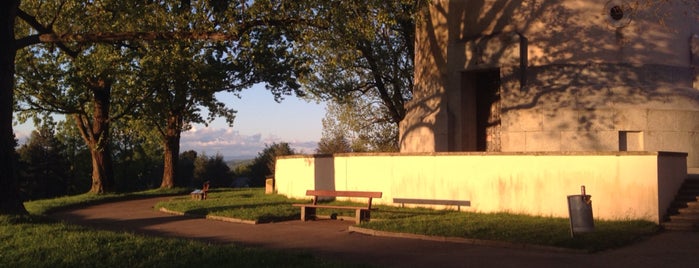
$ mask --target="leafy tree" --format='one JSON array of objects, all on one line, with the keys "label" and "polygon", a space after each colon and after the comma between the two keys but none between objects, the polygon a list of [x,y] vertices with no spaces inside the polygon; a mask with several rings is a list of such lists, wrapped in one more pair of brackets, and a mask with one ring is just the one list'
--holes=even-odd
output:
[{"label": "leafy tree", "polygon": [[176,180],[175,184],[178,185],[193,186],[192,184],[194,180],[195,162],[197,158],[197,151],[189,150],[184,152],[179,155],[178,166],[177,171],[178,169],[177,175],[175,179]]},{"label": "leafy tree", "polygon": [[[259,82],[266,82],[277,98],[298,89],[295,72],[304,68],[287,53],[290,38],[277,29],[285,25],[274,21],[288,19],[278,17],[271,9],[280,8],[281,4],[258,0],[245,9],[245,4],[211,1],[166,1],[135,6],[124,5],[119,1],[104,1],[88,5],[61,3],[46,5],[33,1],[26,1],[23,10],[31,10],[36,16],[20,11],[19,16],[31,27],[43,33],[74,31],[85,31],[99,33],[138,29],[144,24],[156,29],[158,33],[176,30],[192,33],[206,29],[223,29],[233,31],[234,35],[224,35],[233,43],[230,47],[199,42],[144,43],[139,40],[150,38],[163,38],[159,33],[154,37],[142,35],[119,35],[115,37],[103,34],[98,36],[82,35],[77,37],[109,42],[109,45],[66,45],[64,41],[56,40],[61,52],[42,46],[35,46],[25,51],[22,63],[20,85],[21,101],[30,105],[32,112],[66,113],[81,117],[76,121],[93,154],[93,192],[111,191],[114,183],[110,150],[110,125],[134,108],[134,103],[145,103],[142,112],[159,129],[163,139],[165,169],[161,187],[168,188],[173,186],[179,147],[179,135],[192,122],[206,123],[198,113],[198,106],[205,106],[209,112],[208,122],[216,115],[224,116],[231,124],[234,112],[215,100],[214,93],[221,90],[235,91]],[[211,34],[186,36],[175,34],[164,39],[211,38]],[[134,85],[134,81],[142,81],[130,77],[138,67],[146,85]],[[88,14],[68,21],[58,15],[65,14]],[[142,16],[142,9],[164,16]],[[141,14],[141,21],[135,22],[127,18]],[[146,102],[144,87],[153,92]],[[92,104],[92,110],[84,110],[86,101]],[[49,82],[41,81],[42,77],[55,78]],[[140,60],[136,60],[136,51],[141,53]],[[119,99],[124,103],[111,103]],[[45,62],[37,63],[37,57]],[[86,94],[90,97],[79,97]]]},{"label": "leafy tree", "polygon": [[71,179],[64,168],[67,166],[66,159],[62,157],[62,147],[60,143],[56,138],[50,126],[45,125],[32,132],[27,142],[19,148],[18,152],[20,159],[20,189],[26,199],[38,199],[55,197],[65,195],[69,193],[69,185],[71,185]]},{"label": "leafy tree", "polygon": [[320,141],[318,143],[318,147],[316,150],[316,154],[328,154],[343,153],[352,152],[351,146],[349,142],[343,133],[333,133],[333,136],[322,136]]},{"label": "leafy tree", "polygon": [[[398,123],[405,117],[404,103],[411,98],[413,83],[414,28],[418,18],[417,13],[428,1],[420,0],[394,0],[390,1],[315,1],[305,2],[309,6],[315,6],[313,14],[323,23],[315,27],[309,27],[302,29],[305,45],[294,51],[312,58],[312,72],[302,78],[303,88],[316,97],[352,107],[367,109],[372,113],[356,114],[355,119],[365,121],[364,125],[379,132],[365,133],[364,138],[379,138],[374,142],[382,146],[372,146],[374,150],[396,151]],[[387,138],[395,140],[387,142]],[[368,114],[372,116],[360,117]],[[389,128],[396,129],[390,132]]]},{"label": "leafy tree", "polygon": [[250,167],[251,178],[250,187],[259,187],[264,186],[266,177],[273,175],[275,171],[276,160],[277,156],[292,155],[297,153],[290,147],[288,143],[282,142],[280,143],[274,143],[270,145],[266,145],[264,149],[258,155],[253,161]]},{"label": "leafy tree", "polygon": [[[284,3],[271,1],[255,1],[251,3],[219,1],[175,1],[163,3],[172,11],[166,22],[155,21],[154,25],[166,25],[165,30],[173,27],[182,30],[194,31],[204,26],[212,28],[229,29],[238,35],[226,45],[198,42],[174,41],[142,43],[138,49],[143,55],[139,63],[144,86],[153,91],[153,95],[143,106],[143,114],[159,131],[163,139],[164,158],[164,169],[161,188],[173,187],[176,176],[179,150],[180,133],[188,129],[191,123],[207,123],[221,115],[231,126],[236,112],[216,99],[215,93],[220,91],[237,92],[258,83],[265,83],[277,100],[293,92],[301,94],[297,81],[298,73],[306,70],[303,66],[303,59],[289,53],[290,48],[293,44],[293,38],[285,30],[286,24],[280,21],[296,20],[273,10],[283,9]],[[204,117],[200,107],[206,108],[208,116]]]},{"label": "leafy tree", "polygon": [[141,121],[135,120],[121,120],[116,122],[116,126],[113,128],[111,142],[114,154],[115,178],[116,189],[119,191],[135,191],[154,188],[159,185],[163,170],[162,165],[162,150],[158,136],[157,131],[144,125]]},{"label": "leafy tree", "polygon": [[110,128],[114,122],[130,112],[143,95],[133,91],[129,81],[133,81],[132,65],[122,54],[121,49],[111,46],[97,45],[84,52],[77,58],[45,46],[36,46],[21,52],[18,56],[17,74],[19,78],[17,88],[19,101],[25,105],[19,111],[36,116],[42,114],[57,113],[66,114],[73,117],[81,136],[90,149],[93,166],[91,192],[100,193],[113,190],[114,182],[112,166],[112,158]]},{"label": "leafy tree", "polygon": [[81,137],[78,129],[72,118],[69,117],[64,121],[56,123],[56,131],[55,135],[62,148],[62,158],[66,160],[67,165],[63,167],[71,179],[71,183],[68,190],[69,194],[83,193],[87,191],[91,188],[91,180],[90,178],[92,166],[90,153],[89,149]]},{"label": "leafy tree", "polygon": [[[91,192],[98,193],[113,191],[114,181],[110,136],[111,124],[133,110],[134,105],[145,95],[134,91],[135,71],[130,51],[119,45],[103,44],[87,45],[59,43],[55,45],[36,45],[20,51],[17,56],[18,100],[25,105],[21,111],[35,116],[42,113],[57,113],[66,114],[74,118],[81,135],[90,149],[93,166]],[[17,23],[17,28],[30,33],[32,28],[39,32],[96,32],[111,31],[116,27],[130,28],[127,22],[114,18],[126,13],[129,9],[116,9],[113,2],[107,1],[90,4],[71,2],[56,2],[24,1],[18,14],[22,23]]]},{"label": "leafy tree", "polygon": [[[161,139],[163,151],[164,169],[160,188],[169,188],[174,187],[178,160],[181,132],[189,129],[191,123],[208,123],[217,116],[223,116],[231,125],[235,114],[234,110],[226,108],[224,104],[216,99],[215,93],[227,89],[231,84],[227,76],[227,70],[213,54],[215,51],[205,49],[202,45],[174,42],[169,43],[161,43],[149,44],[146,52],[140,63],[142,69],[141,76],[145,87],[150,89],[154,93],[142,107],[144,117],[150,125],[154,126]],[[200,107],[206,107],[209,115],[204,118],[201,114]]]},{"label": "leafy tree", "polygon": [[374,107],[369,103],[363,103],[366,99],[359,97],[354,102],[342,103],[328,102],[326,109],[326,115],[323,119],[323,132],[317,153],[365,152],[389,152],[398,151],[397,137],[398,131],[392,123],[384,122],[376,118],[376,114],[373,111],[380,108]]},{"label": "leafy tree", "polygon": [[14,27],[20,1],[18,0],[0,1],[0,43],[3,44],[0,48],[0,214],[26,214],[27,212],[19,195],[19,191],[17,179],[17,157],[15,151],[16,141],[12,127],[12,123],[14,99],[13,92],[14,84],[15,58],[17,50]]},{"label": "leafy tree", "polygon": [[194,182],[197,187],[208,181],[212,187],[229,187],[232,183],[232,174],[229,167],[223,160],[223,156],[218,154],[212,157],[208,157],[206,154],[202,154],[194,161]]}]

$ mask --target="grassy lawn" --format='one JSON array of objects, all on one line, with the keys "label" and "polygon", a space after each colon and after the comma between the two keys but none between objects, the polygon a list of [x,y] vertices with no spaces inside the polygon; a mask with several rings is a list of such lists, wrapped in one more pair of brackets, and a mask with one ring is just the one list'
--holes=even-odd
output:
[{"label": "grassy lawn", "polygon": [[173,189],[163,190],[159,189],[123,194],[105,194],[99,195],[86,193],[81,195],[69,196],[51,199],[40,200],[25,202],[25,207],[31,214],[38,215],[45,215],[57,210],[70,208],[93,204],[129,199],[173,195],[181,195],[189,192],[192,189],[180,188],[175,188]]},{"label": "grassy lawn", "polygon": [[244,220],[255,221],[262,223],[296,219],[300,217],[299,208],[292,207],[291,204],[300,202],[304,202],[304,200],[289,199],[280,195],[266,195],[263,189],[252,188],[254,189],[215,189],[209,192],[206,200],[192,200],[189,195],[175,197],[168,202],[162,202],[156,205],[156,208],[164,207],[170,210],[197,215],[213,215],[234,218]]},{"label": "grassy lawn", "polygon": [[[575,238],[571,238],[568,218],[537,217],[504,213],[487,214],[413,208],[402,208],[387,206],[375,206],[379,209],[372,213],[372,223],[362,223],[360,227],[384,231],[500,241],[596,251],[619,247],[635,242],[658,231],[658,226],[652,222],[642,221],[595,221],[595,233],[577,234]],[[262,189],[228,190],[210,193],[208,201],[192,201],[188,196],[175,198],[169,202],[162,202],[156,207],[165,207],[171,210],[201,215],[212,215],[265,222],[300,218],[300,209],[289,204],[310,201],[288,199],[279,195],[265,195]],[[318,210],[319,215],[353,216],[353,211],[345,210]],[[349,202],[335,201],[331,204],[353,205]]]},{"label": "grassy lawn", "polygon": [[[185,267],[190,266],[225,267],[350,267],[354,264],[332,262],[304,254],[246,248],[233,245],[212,245],[192,240],[152,237],[120,232],[101,231],[57,222],[43,215],[64,208],[117,200],[154,196],[173,195],[171,201],[161,203],[156,206],[193,214],[226,216],[234,218],[267,222],[299,218],[299,209],[290,204],[309,200],[292,200],[279,195],[265,195],[263,189],[246,189],[242,190],[218,189],[210,193],[208,200],[202,201],[191,200],[185,188],[171,191],[154,191],[117,195],[83,195],[24,203],[32,215],[26,216],[0,216],[0,266],[13,267],[79,267],[88,266],[119,267]],[[657,232],[658,226],[650,222],[638,221],[595,221],[596,232],[570,238],[568,220],[563,218],[535,217],[502,213],[485,214],[378,206],[378,210],[372,213],[373,222],[363,223],[359,227],[385,231],[441,236],[458,237],[541,245],[597,251],[627,245]],[[320,210],[319,214],[334,214],[351,216],[352,212],[344,210]],[[350,204],[347,202],[332,202],[336,204]]]},{"label": "grassy lawn", "polygon": [[309,254],[284,252],[249,248],[232,245],[215,245],[185,239],[163,238],[146,236],[123,232],[102,231],[58,222],[45,216],[44,214],[64,208],[117,200],[186,193],[185,188],[169,191],[151,191],[129,194],[97,195],[86,194],[75,196],[29,202],[24,203],[32,215],[22,216],[0,216],[0,267],[358,267],[353,264],[335,262],[316,258]]},{"label": "grassy lawn", "polygon": [[0,216],[0,266],[5,267],[350,267],[350,265],[317,259],[307,254],[294,254],[267,250],[246,248],[233,245],[213,245],[191,240],[141,236],[132,234],[93,230],[88,228],[59,223],[41,216]]},{"label": "grassy lawn", "polygon": [[646,236],[654,234],[658,231],[658,225],[645,221],[595,221],[595,232],[582,234],[576,234],[575,238],[571,238],[568,218],[540,217],[502,213],[483,214],[479,213],[469,213],[449,211],[431,213],[416,214],[390,220],[374,221],[359,225],[364,228],[386,231],[427,235],[501,241],[523,244],[529,244],[595,251],[619,247],[636,242]]}]

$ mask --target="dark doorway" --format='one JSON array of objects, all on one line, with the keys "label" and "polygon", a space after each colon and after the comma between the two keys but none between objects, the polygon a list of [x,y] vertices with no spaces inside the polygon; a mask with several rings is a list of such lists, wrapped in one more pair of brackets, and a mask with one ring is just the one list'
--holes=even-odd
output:
[{"label": "dark doorway", "polygon": [[500,151],[500,87],[501,83],[500,76],[500,69],[486,69],[488,70],[469,71],[462,74],[462,124],[463,143],[465,151]]}]

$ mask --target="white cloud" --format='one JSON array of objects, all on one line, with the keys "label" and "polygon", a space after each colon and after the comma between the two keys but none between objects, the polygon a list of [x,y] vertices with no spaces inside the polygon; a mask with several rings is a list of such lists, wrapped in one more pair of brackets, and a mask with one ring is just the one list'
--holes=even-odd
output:
[{"label": "white cloud", "polygon": [[219,154],[223,156],[227,159],[231,158],[248,157],[254,157],[265,148],[265,146],[273,143],[286,142],[295,150],[300,153],[309,154],[314,152],[317,145],[317,141],[305,141],[285,140],[275,135],[264,136],[260,133],[249,135],[242,134],[230,128],[210,128],[194,128],[182,134],[180,143],[181,147],[181,151],[193,150],[200,153],[204,152],[210,155]]}]

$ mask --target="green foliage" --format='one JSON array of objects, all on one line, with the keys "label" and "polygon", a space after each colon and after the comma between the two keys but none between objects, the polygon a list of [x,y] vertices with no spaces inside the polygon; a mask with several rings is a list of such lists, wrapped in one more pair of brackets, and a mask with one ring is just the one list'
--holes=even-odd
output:
[{"label": "green foliage", "polygon": [[260,187],[265,185],[265,179],[269,176],[273,176],[275,171],[276,159],[279,156],[292,155],[297,153],[288,145],[290,144],[284,142],[280,143],[274,143],[270,145],[266,145],[262,152],[258,153],[258,156],[254,159],[252,164],[250,167],[250,176],[251,180],[250,185],[252,187]]},{"label": "green foliage", "polygon": [[119,192],[132,192],[155,188],[159,186],[160,180],[163,170],[163,166],[161,142],[155,130],[142,125],[141,122],[134,120],[122,120],[115,123],[111,132],[112,142],[111,146],[114,155],[113,162],[115,169],[115,176],[116,190]]},{"label": "green foliage", "polygon": [[188,150],[180,154],[178,161],[178,171],[176,175],[175,181],[175,185],[185,185],[194,187],[193,183],[194,181],[195,162],[197,158],[197,152],[192,150]]},{"label": "green foliage", "polygon": [[[364,2],[346,1],[311,1],[304,6],[312,11],[309,15],[315,18],[318,24],[300,29],[299,46],[294,51],[311,59],[310,67],[313,71],[300,78],[304,89],[314,97],[332,102],[346,111],[344,117],[330,111],[325,120],[337,120],[339,125],[348,125],[354,132],[346,137],[352,144],[353,151],[397,151],[398,137],[398,124],[405,116],[405,102],[412,97],[413,79],[414,31],[420,8],[426,5],[427,1],[417,0],[393,0]],[[342,139],[335,135],[324,135],[324,142],[337,141]],[[336,129],[330,132],[339,133]]]},{"label": "green foliage", "polygon": [[[565,218],[539,217],[505,213],[495,213],[489,214],[442,211],[436,211],[426,213],[404,214],[400,218],[384,221],[375,221],[368,223],[363,223],[361,227],[385,231],[420,234],[436,236],[459,237],[488,240],[504,241],[517,243],[559,247],[597,251],[614,248],[633,243],[646,236],[656,233],[659,229],[656,224],[645,221],[595,221],[595,231],[591,233],[577,234],[575,238],[571,238],[569,220]],[[385,212],[382,207],[380,213],[391,213],[389,208]],[[376,217],[381,217],[378,212]]]},{"label": "green foliage", "polygon": [[397,125],[391,122],[384,122],[376,118],[375,110],[381,107],[374,107],[369,103],[364,103],[366,98],[357,98],[354,102],[342,103],[337,103],[331,102],[327,104],[326,111],[326,115],[322,122],[323,126],[323,131],[321,139],[318,145],[319,148],[318,153],[361,152],[395,152],[399,150],[398,142],[398,130]]},{"label": "green foliage", "polygon": [[92,167],[90,153],[88,148],[80,136],[75,123],[73,122],[71,118],[67,118],[67,120],[62,122],[58,122],[56,126],[56,138],[61,144],[63,158],[68,163],[63,168],[68,172],[74,185],[70,189],[69,194],[80,193],[87,192],[90,188],[91,183],[90,179]]},{"label": "green foliage", "polygon": [[34,216],[15,217],[7,216],[0,216],[0,236],[4,242],[0,244],[0,263],[7,267],[196,267],[341,267],[350,265],[315,258],[307,254],[287,253],[277,251],[247,248],[234,245],[216,245],[192,240],[150,237],[130,233],[102,231],[60,223],[45,218]]},{"label": "green foliage", "polygon": [[47,126],[43,126],[37,130],[33,131],[28,141],[18,149],[19,159],[19,179],[20,191],[27,200],[49,198],[74,193],[69,190],[73,186],[71,182],[72,179],[64,167],[68,165],[63,155],[62,145],[55,137],[52,129]]},{"label": "green foliage", "polygon": [[156,205],[156,208],[164,207],[170,210],[201,216],[213,215],[251,221],[255,221],[259,223],[273,222],[297,219],[301,216],[298,208],[290,205],[302,201],[290,199],[283,196],[274,194],[265,194],[263,189],[255,188],[248,189],[213,189],[207,196],[207,200],[193,201],[189,196],[174,198],[169,201],[161,202]]},{"label": "green foliage", "polygon": [[194,163],[193,178],[194,187],[201,187],[204,182],[208,181],[212,187],[229,187],[232,183],[232,174],[229,167],[223,160],[223,156],[219,154],[209,158],[206,154],[201,154],[195,159]]}]

